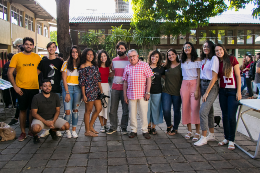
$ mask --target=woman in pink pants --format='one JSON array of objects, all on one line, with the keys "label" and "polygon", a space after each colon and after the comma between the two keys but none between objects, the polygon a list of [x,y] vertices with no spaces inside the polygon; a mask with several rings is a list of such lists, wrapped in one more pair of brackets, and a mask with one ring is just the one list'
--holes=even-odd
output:
[{"label": "woman in pink pants", "polygon": [[188,42],[187,41],[184,45],[182,52],[181,62],[182,73],[183,79],[180,92],[182,100],[182,124],[187,124],[188,130],[187,134],[185,136],[186,139],[190,139],[193,135],[192,131],[191,124],[195,124],[196,128],[196,132],[192,140],[193,141],[197,141],[200,137],[200,119],[199,115],[200,103],[200,72],[201,62],[192,43]]}]

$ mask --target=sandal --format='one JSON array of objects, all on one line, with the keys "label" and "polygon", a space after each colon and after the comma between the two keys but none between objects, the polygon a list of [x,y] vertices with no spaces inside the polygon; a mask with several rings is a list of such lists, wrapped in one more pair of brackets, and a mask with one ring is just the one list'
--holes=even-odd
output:
[{"label": "sandal", "polygon": [[156,135],[157,133],[155,128],[152,128],[151,130],[151,134]]},{"label": "sandal", "polygon": [[188,131],[186,135],[185,134],[185,139],[190,139],[192,136],[192,132]]},{"label": "sandal", "polygon": [[196,133],[195,134],[192,140],[193,141],[198,141],[200,137],[200,134]]},{"label": "sandal", "polygon": [[148,133],[151,134],[151,126],[148,126]]},{"label": "sandal", "polygon": [[93,128],[89,130],[95,134],[99,134],[100,133],[94,130],[96,129]]},{"label": "sandal", "polygon": [[220,146],[222,146],[228,144],[229,141],[225,139],[217,144]]},{"label": "sandal", "polygon": [[172,124],[169,128],[168,126],[167,129],[166,134],[170,134],[171,132],[171,130],[173,126]]},{"label": "sandal", "polygon": [[235,148],[234,142],[230,141],[229,140],[228,149],[230,150],[234,150]]},{"label": "sandal", "polygon": [[172,136],[178,133],[178,131],[174,129],[168,134]]},{"label": "sandal", "polygon": [[91,131],[87,132],[85,132],[85,136],[95,137],[99,136]]}]

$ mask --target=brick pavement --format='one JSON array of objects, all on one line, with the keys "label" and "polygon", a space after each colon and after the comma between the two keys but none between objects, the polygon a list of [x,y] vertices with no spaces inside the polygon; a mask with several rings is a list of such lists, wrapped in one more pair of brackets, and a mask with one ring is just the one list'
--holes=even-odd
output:
[{"label": "brick pavement", "polygon": [[[218,146],[217,142],[209,142],[206,146],[198,147],[193,146],[193,142],[184,138],[187,131],[185,126],[180,125],[178,134],[171,136],[165,134],[166,125],[163,123],[157,127],[158,135],[153,135],[150,140],[146,140],[142,135],[140,128],[140,120],[138,120],[139,131],[137,137],[132,139],[125,135],[122,135],[119,129],[117,133],[111,135],[107,135],[103,133],[94,138],[84,136],[85,129],[83,121],[84,105],[81,104],[79,120],[77,127],[79,138],[75,139],[69,139],[62,137],[57,141],[53,141],[50,136],[41,139],[41,143],[36,145],[32,143],[32,139],[28,138],[22,142],[18,142],[17,140],[5,142],[0,142],[0,173],[32,172],[55,173],[63,172],[67,173],[74,172],[85,172],[89,173],[102,172],[102,173],[109,172],[176,172],[205,172],[209,173],[218,172],[260,172],[260,159],[252,159],[237,148],[233,151],[229,151],[226,146]],[[248,141],[247,137],[237,134],[236,140],[249,150],[255,151],[255,143]],[[223,126],[214,129],[218,141],[223,139]],[[215,111],[215,115],[221,114],[217,99],[214,104]],[[19,125],[14,126],[18,138],[20,132]],[[96,130],[100,130],[100,124],[97,118],[95,125]],[[121,112],[119,109],[119,116]]]}]

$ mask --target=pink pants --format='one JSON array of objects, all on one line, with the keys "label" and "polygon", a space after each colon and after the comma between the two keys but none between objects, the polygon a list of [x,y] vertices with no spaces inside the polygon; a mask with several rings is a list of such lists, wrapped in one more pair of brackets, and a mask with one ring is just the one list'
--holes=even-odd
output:
[{"label": "pink pants", "polygon": [[194,91],[195,93],[197,80],[196,79],[194,80],[183,80],[182,83],[180,92],[182,100],[182,124],[200,124],[200,118],[199,114],[200,106],[200,90],[199,92],[199,96],[198,100],[195,100]]}]

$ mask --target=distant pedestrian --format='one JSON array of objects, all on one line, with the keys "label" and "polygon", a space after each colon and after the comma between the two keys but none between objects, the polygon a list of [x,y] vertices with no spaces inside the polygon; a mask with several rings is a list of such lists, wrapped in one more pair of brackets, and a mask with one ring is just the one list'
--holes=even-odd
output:
[{"label": "distant pedestrian", "polygon": [[253,59],[251,55],[246,55],[246,60],[248,64],[246,67],[246,68],[243,69],[243,72],[245,75],[246,84],[249,95],[248,96],[250,97],[247,97],[251,99],[253,95],[252,82],[252,80],[249,75],[249,72],[251,64],[254,63]]},{"label": "distant pedestrian", "polygon": [[259,100],[260,98],[260,54],[259,52],[256,56],[256,61],[257,59],[256,66],[256,71],[255,78],[255,82],[259,91],[258,98]]},{"label": "distant pedestrian", "polygon": [[133,49],[128,51],[128,57],[130,64],[128,64],[125,68],[123,75],[124,86],[123,87],[125,104],[127,102],[129,110],[130,118],[131,133],[129,134],[129,138],[133,138],[138,135],[137,134],[137,110],[139,111],[139,115],[141,120],[141,128],[143,135],[146,139],[150,139],[151,138],[149,134],[147,129],[148,125],[147,119],[148,105],[148,101],[150,98],[151,78],[153,75],[152,71],[147,63],[143,62],[138,59],[138,54],[136,50]]}]

